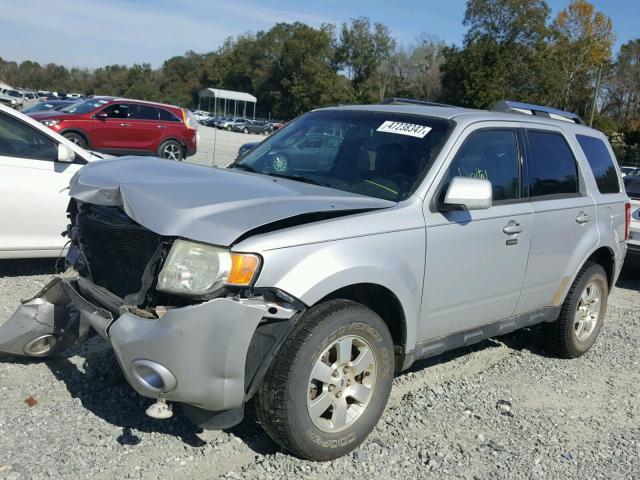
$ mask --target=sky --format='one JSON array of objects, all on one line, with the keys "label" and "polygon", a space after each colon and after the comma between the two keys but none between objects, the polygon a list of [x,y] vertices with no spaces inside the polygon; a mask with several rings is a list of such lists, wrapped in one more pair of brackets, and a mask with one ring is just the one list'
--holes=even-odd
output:
[{"label": "sky", "polygon": [[[0,13],[0,57],[14,61],[33,60],[43,63],[53,62],[69,67],[76,66],[93,68],[110,64],[150,63],[159,68],[164,60],[191,50],[202,53],[214,50],[229,36],[269,29],[274,23],[299,21],[315,26],[325,23],[339,24],[362,15],[387,25],[400,44],[409,44],[422,34],[432,35],[450,44],[461,44],[466,29],[462,24],[466,1],[462,0],[320,0],[311,1],[295,0],[135,0],[4,0]],[[640,0],[591,0],[597,8],[612,18],[616,41],[614,50],[627,41],[640,36]],[[554,15],[568,4],[569,0],[547,0]]]}]

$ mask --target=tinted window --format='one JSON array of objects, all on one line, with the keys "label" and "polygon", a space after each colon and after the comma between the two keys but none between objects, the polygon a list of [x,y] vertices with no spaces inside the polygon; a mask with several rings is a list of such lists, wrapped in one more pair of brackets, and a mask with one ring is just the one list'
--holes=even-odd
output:
[{"label": "tinted window", "polygon": [[0,113],[0,156],[6,156],[22,158],[54,161],[57,157],[57,144],[48,137],[35,129],[9,116]]},{"label": "tinted window", "polygon": [[173,114],[168,111],[161,108],[158,108],[159,116],[160,120],[165,121],[180,121]]},{"label": "tinted window", "polygon": [[125,119],[129,117],[129,104],[112,104],[101,111],[107,114],[109,118]]},{"label": "tinted window", "polygon": [[94,98],[72,104],[60,110],[69,113],[81,114],[88,113],[106,104],[110,101],[109,99],[99,98]]},{"label": "tinted window", "polygon": [[588,161],[595,178],[600,193],[618,193],[620,190],[618,175],[614,166],[614,162],[604,142],[597,138],[584,135],[575,135]]},{"label": "tinted window", "polygon": [[132,104],[129,107],[129,118],[135,119],[146,120],[159,120],[159,115],[158,110],[154,107],[142,105]]},{"label": "tinted window", "polygon": [[575,194],[579,192],[578,173],[576,163],[570,148],[562,135],[553,132],[527,131],[529,145],[530,159],[529,157],[530,197],[564,194]]},{"label": "tinted window", "polygon": [[467,177],[483,179],[488,179],[492,185],[494,201],[509,200],[520,198],[520,173],[517,141],[515,132],[510,130],[488,130],[473,133],[466,139],[463,145],[456,155],[449,168],[445,187],[441,195],[445,195],[449,183],[455,177]]}]

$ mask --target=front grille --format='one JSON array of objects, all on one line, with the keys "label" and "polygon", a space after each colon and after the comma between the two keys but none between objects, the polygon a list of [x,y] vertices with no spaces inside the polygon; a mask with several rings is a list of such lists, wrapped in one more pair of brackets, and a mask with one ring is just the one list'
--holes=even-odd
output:
[{"label": "front grille", "polygon": [[89,205],[84,205],[78,214],[77,223],[80,232],[79,243],[88,267],[92,282],[97,285],[103,287],[122,298],[141,292],[145,284],[145,270],[153,258],[157,258],[161,243],[161,236],[134,222],[120,208]]}]

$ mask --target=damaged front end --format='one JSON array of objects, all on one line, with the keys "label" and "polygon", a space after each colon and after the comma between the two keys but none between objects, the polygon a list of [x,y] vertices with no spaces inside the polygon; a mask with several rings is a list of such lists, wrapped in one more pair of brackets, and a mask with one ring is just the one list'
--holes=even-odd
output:
[{"label": "damaged front end", "polygon": [[224,419],[209,426],[220,428],[240,420],[243,405],[255,389],[286,332],[292,328],[294,317],[306,307],[282,292],[224,288],[212,294],[197,298],[171,294],[155,289],[158,275],[175,239],[159,235],[135,222],[116,206],[101,206],[72,200],[69,207],[71,244],[67,258],[68,271],[54,279],[31,299],[23,302],[12,316],[0,325],[0,352],[16,355],[42,357],[54,354],[79,343],[96,333],[110,343],[127,381],[140,394],[146,397],[185,403],[207,423],[201,412],[222,412]]}]

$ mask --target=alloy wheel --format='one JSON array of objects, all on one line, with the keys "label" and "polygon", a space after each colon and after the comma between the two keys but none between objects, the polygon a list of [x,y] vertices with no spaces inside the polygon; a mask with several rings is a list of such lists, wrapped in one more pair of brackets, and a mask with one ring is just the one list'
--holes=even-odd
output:
[{"label": "alloy wheel", "polygon": [[580,297],[574,318],[574,329],[576,337],[579,341],[586,341],[592,334],[597,324],[600,315],[601,299],[602,294],[600,286],[595,281],[589,283],[583,291]]},{"label": "alloy wheel", "polygon": [[164,148],[162,153],[164,158],[166,159],[178,161],[182,159],[182,152],[180,147],[174,143],[168,143]]},{"label": "alloy wheel", "polygon": [[338,339],[322,352],[315,363],[309,379],[307,402],[307,408],[310,419],[317,428],[323,431],[333,433],[349,427],[364,413],[371,399],[376,380],[376,361],[371,347],[365,339],[356,335],[348,335]]}]

